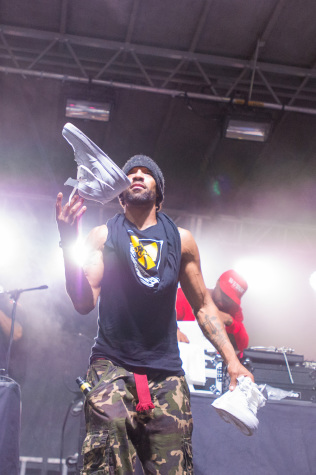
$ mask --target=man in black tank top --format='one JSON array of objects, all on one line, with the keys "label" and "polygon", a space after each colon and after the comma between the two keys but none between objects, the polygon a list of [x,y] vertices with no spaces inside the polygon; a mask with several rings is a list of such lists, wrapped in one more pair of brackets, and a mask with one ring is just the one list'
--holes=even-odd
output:
[{"label": "man in black tank top", "polygon": [[71,261],[70,246],[77,237],[78,221],[86,210],[81,197],[75,195],[67,205],[62,206],[62,193],[57,194],[56,215],[64,257],[67,291],[77,311],[82,314],[88,313],[99,303],[98,333],[92,348],[87,378],[92,390],[86,395],[85,411],[87,434],[83,445],[84,467],[81,474],[133,474],[137,454],[145,474],[193,473],[191,434],[193,428],[189,392],[181,365],[178,348],[175,303],[178,280],[190,304],[202,331],[221,354],[227,366],[231,380],[230,389],[234,389],[240,375],[253,377],[240,363],[228,338],[215,305],[205,286],[201,272],[198,248],[190,232],[176,227],[172,220],[160,211],[164,193],[164,177],[158,165],[146,155],[136,155],[126,163],[123,170],[131,181],[131,186],[119,196],[124,213],[117,215],[106,224],[92,229],[86,241],[91,255],[83,269]]}]

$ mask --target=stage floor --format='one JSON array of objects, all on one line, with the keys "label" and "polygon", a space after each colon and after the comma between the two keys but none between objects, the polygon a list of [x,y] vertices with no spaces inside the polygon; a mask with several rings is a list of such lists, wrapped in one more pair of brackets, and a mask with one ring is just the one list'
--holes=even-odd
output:
[{"label": "stage floor", "polygon": [[267,401],[266,405],[258,411],[259,426],[257,432],[252,436],[246,436],[234,426],[223,421],[211,405],[215,397],[210,395],[191,394],[191,399],[194,422],[193,441],[193,447],[195,475],[225,475],[229,474],[242,475],[316,475],[316,403],[311,402],[286,400],[280,401]]}]

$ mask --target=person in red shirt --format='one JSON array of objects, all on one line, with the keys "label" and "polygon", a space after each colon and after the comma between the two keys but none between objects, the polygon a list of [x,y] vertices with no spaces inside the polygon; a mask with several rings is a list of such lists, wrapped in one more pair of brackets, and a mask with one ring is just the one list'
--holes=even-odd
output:
[{"label": "person in red shirt", "polygon": [[[240,305],[242,297],[248,288],[247,282],[234,270],[228,270],[221,275],[217,281],[214,289],[208,289],[209,292],[215,304],[220,311],[220,316],[225,326],[226,331],[235,349],[238,353],[240,359],[243,355],[243,350],[248,347],[249,339],[248,335],[243,323],[244,317]],[[177,292],[176,307],[177,321],[193,321],[195,318],[192,309],[180,286]],[[177,336],[179,341],[189,343],[187,336],[178,328]]]}]

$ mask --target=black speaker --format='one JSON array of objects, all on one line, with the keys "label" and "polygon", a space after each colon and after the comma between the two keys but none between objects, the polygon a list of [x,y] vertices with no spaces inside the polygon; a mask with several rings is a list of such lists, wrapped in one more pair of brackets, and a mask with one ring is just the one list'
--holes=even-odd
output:
[{"label": "black speaker", "polygon": [[10,378],[3,376],[0,379],[0,422],[0,467],[1,475],[19,475],[19,460],[20,438],[21,414],[21,393],[19,384]]}]

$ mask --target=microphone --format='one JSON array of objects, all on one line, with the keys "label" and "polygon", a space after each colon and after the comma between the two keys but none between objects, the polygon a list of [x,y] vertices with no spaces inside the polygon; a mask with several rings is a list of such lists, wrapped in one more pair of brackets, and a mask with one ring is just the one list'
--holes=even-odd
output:
[{"label": "microphone", "polygon": [[9,294],[11,298],[17,299],[15,298],[21,294],[21,293],[29,291],[40,290],[48,289],[48,286],[46,285],[42,285],[40,286],[31,288],[21,289],[16,289],[7,291],[5,290],[0,288],[0,294],[3,293]]}]

